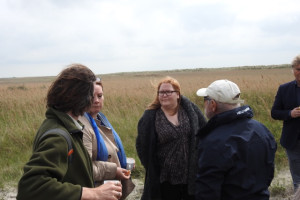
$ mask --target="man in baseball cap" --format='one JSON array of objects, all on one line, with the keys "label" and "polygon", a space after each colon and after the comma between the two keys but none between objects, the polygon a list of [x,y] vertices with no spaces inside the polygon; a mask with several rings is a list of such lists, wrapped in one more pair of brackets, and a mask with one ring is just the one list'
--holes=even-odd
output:
[{"label": "man in baseball cap", "polygon": [[199,140],[198,148],[199,152],[198,167],[196,182],[196,200],[220,199],[229,200],[234,199],[238,200],[251,199],[261,200],[270,198],[268,189],[274,176],[274,159],[277,146],[273,136],[267,128],[259,122],[252,119],[253,113],[249,106],[240,106],[244,102],[240,97],[241,93],[239,87],[234,83],[228,80],[217,80],[212,83],[206,88],[202,88],[197,91],[198,96],[204,97],[204,108],[206,116],[209,120],[205,127],[202,128],[198,134]]},{"label": "man in baseball cap", "polygon": [[200,96],[204,96],[202,97],[208,96],[215,100],[219,102],[231,104],[244,103],[244,101],[239,98],[241,93],[239,87],[234,83],[228,80],[217,80],[212,83],[206,88],[202,88],[197,91],[197,95]]}]

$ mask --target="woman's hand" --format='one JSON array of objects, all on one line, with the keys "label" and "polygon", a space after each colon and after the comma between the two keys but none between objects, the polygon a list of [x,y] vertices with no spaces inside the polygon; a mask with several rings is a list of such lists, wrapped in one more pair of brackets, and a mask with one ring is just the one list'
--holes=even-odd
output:
[{"label": "woman's hand", "polygon": [[117,200],[121,198],[122,194],[122,185],[119,181],[117,182],[109,182],[98,187],[94,188],[89,188],[83,187],[82,190],[82,195],[81,200],[86,200],[84,199],[91,200]]},{"label": "woman's hand", "polygon": [[121,180],[126,180],[130,178],[130,174],[131,174],[130,170],[125,169],[118,167],[117,168],[116,179]]}]

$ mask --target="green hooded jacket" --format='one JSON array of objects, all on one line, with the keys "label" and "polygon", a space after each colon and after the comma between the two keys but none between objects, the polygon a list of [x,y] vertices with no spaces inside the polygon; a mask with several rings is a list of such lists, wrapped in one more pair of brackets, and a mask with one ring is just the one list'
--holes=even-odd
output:
[{"label": "green hooded jacket", "polygon": [[35,141],[40,137],[40,135],[48,130],[58,128],[70,133],[70,135],[74,152],[73,153],[72,162],[68,164],[68,145],[66,140],[61,134],[50,134],[42,138],[40,142],[35,146],[33,148],[33,153],[31,157],[24,167],[24,173],[19,182],[17,198],[19,200],[42,200],[53,200],[72,199],[77,200],[81,199],[82,193],[82,187],[94,188],[94,183],[92,171],[92,164],[89,155],[84,146],[82,140],[83,133],[75,124],[72,118],[68,114],[49,108],[46,112],[46,118],[36,134]]}]

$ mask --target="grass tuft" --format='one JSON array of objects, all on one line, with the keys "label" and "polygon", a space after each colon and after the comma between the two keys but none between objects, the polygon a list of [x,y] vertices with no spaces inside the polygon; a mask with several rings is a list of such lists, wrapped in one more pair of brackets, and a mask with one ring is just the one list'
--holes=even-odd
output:
[{"label": "grass tuft", "polygon": [[[106,75],[100,75],[104,85],[104,93],[105,99],[103,112],[119,134],[124,146],[127,156],[135,158],[136,162],[136,168],[132,173],[133,178],[144,178],[144,170],[137,156],[135,148],[135,142],[137,134],[137,124],[147,105],[153,100],[155,93],[155,86],[160,79],[167,75],[175,78],[180,82],[182,90],[181,93],[194,102],[203,110],[203,98],[197,97],[195,93],[199,88],[206,87],[212,82],[218,79],[228,79],[238,84],[242,92],[241,96],[245,101],[254,110],[254,118],[264,124],[273,134],[278,144],[278,148],[275,162],[277,170],[286,168],[288,164],[284,150],[279,143],[282,125],[281,121],[273,120],[270,115],[270,112],[278,86],[283,83],[287,82],[294,79],[289,68],[285,66],[279,67],[267,67],[247,68],[215,69],[182,70],[157,72],[123,73]],[[37,78],[24,78],[0,79],[0,124],[1,128],[0,141],[0,188],[9,183],[16,185],[22,174],[22,169],[31,154],[33,138],[44,118],[46,108],[45,101],[46,92],[53,79],[52,77]],[[286,194],[285,185],[279,183],[271,186],[271,195]]]}]

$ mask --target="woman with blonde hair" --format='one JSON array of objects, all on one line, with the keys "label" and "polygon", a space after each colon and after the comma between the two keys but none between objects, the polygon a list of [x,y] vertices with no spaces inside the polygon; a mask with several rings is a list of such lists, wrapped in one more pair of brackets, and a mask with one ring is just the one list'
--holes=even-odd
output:
[{"label": "woman with blonde hair", "polygon": [[143,200],[148,199],[194,199],[196,171],[197,166],[196,145],[196,135],[200,128],[206,124],[206,120],[198,107],[188,99],[182,95],[179,82],[174,78],[167,76],[158,83],[156,91],[156,96],[152,103],[147,108],[138,123],[138,135],[136,141],[136,149],[140,160],[146,171],[144,189],[142,197]]}]

